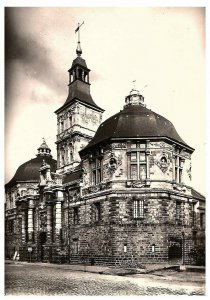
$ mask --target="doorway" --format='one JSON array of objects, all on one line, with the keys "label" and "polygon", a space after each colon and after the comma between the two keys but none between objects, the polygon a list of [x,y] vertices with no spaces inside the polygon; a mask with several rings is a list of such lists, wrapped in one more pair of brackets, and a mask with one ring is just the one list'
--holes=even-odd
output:
[{"label": "doorway", "polygon": [[41,232],[39,235],[40,252],[40,259],[43,263],[44,260],[45,252],[45,246],[44,248],[47,239],[47,235],[46,232]]},{"label": "doorway", "polygon": [[182,260],[182,239],[176,238],[171,238],[169,242],[168,253],[168,258],[170,262],[171,263],[175,264],[179,264]]}]

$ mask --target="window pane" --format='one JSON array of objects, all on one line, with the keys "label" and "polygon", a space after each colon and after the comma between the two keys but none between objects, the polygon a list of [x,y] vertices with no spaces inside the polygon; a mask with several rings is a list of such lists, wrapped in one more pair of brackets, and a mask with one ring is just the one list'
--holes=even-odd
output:
[{"label": "window pane", "polygon": [[144,149],[145,148],[145,144],[142,144],[141,142],[140,147],[140,148]]},{"label": "window pane", "polygon": [[137,180],[138,179],[137,172],[137,165],[131,165],[131,179]]},{"label": "window pane", "polygon": [[175,167],[175,180],[177,183],[178,175],[177,177],[178,174],[177,167]]},{"label": "window pane", "polygon": [[96,162],[98,168],[99,167],[101,166],[101,162],[98,158]]},{"label": "window pane", "polygon": [[205,226],[205,214],[204,213],[200,213],[200,226],[202,230]]},{"label": "window pane", "polygon": [[181,214],[181,203],[180,202],[176,202],[176,220],[180,220]]},{"label": "window pane", "polygon": [[134,208],[133,213],[134,218],[143,218],[144,216],[144,200],[135,200],[134,203],[133,210]]},{"label": "window pane", "polygon": [[101,182],[101,169],[98,169],[97,172],[97,183]]},{"label": "window pane", "polygon": [[136,148],[136,146],[137,148],[136,143],[131,143],[131,148]]},{"label": "window pane", "polygon": [[144,152],[140,152],[140,161],[145,161],[146,159],[145,153]]},{"label": "window pane", "polygon": [[96,184],[96,173],[95,169],[92,173],[92,183],[95,184]]},{"label": "window pane", "polygon": [[95,159],[92,163],[92,169],[96,168],[96,161]]},{"label": "window pane", "polygon": [[140,178],[141,180],[145,180],[146,178],[146,165],[140,165]]},{"label": "window pane", "polygon": [[144,201],[143,200],[139,200],[139,217],[141,217],[141,219],[144,215]]},{"label": "window pane", "polygon": [[78,224],[78,208],[74,208],[74,224]]},{"label": "window pane", "polygon": [[138,216],[138,209],[137,211],[138,204],[137,206],[138,202],[138,201],[135,200],[134,203],[134,218],[137,218]]},{"label": "window pane", "polygon": [[99,203],[95,203],[94,206],[95,220],[95,221],[99,221],[101,217],[100,214],[100,201]]},{"label": "window pane", "polygon": [[137,153],[135,152],[133,153],[131,153],[131,161],[137,161]]}]

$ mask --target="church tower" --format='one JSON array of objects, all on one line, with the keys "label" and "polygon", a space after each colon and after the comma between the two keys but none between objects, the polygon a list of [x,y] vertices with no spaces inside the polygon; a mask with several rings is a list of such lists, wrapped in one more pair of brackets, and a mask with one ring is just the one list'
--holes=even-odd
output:
[{"label": "church tower", "polygon": [[77,57],[73,60],[71,68],[68,70],[69,74],[69,87],[68,96],[64,104],[54,112],[57,114],[57,138],[56,142],[57,146],[57,171],[61,174],[74,169],[80,162],[79,151],[87,145],[94,135],[102,120],[102,113],[105,111],[94,102],[90,93],[90,87],[89,76],[90,70],[87,66],[86,61],[81,57],[82,51],[80,44],[79,32],[82,24],[78,26],[75,32],[78,32],[78,43],[76,51]]}]

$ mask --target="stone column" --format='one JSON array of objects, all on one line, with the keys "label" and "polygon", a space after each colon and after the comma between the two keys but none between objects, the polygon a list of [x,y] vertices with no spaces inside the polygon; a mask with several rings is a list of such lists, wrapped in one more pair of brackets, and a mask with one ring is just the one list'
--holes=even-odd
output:
[{"label": "stone column", "polygon": [[62,208],[63,194],[63,190],[62,186],[58,187],[54,190],[56,197],[54,204],[55,202],[55,233],[54,238],[55,236],[55,241],[58,245],[59,244],[61,240],[61,236],[62,220]]},{"label": "stone column", "polygon": [[146,185],[150,185],[150,162],[149,158],[150,154],[149,144],[150,140],[147,140],[146,143],[146,153],[145,151],[146,157]]},{"label": "stone column", "polygon": [[180,166],[179,160],[180,162],[180,157],[177,156],[176,161],[176,163],[175,163],[177,167],[177,180],[176,180],[178,184],[180,182],[179,169],[180,171],[179,164]]},{"label": "stone column", "polygon": [[176,157],[174,153],[173,152],[172,159],[172,170],[173,168],[172,175],[172,179],[175,183],[176,180],[175,179],[175,171]]},{"label": "stone column", "polygon": [[47,204],[47,243],[49,243],[49,245],[52,241],[52,206],[49,204]]},{"label": "stone column", "polygon": [[59,233],[60,235],[61,223],[61,201],[57,201],[55,205],[56,207],[56,223],[55,225],[57,235]]},{"label": "stone column", "polygon": [[33,221],[34,217],[34,211],[33,213],[34,206],[33,199],[29,198],[29,202],[28,217],[28,240],[29,242],[33,242],[34,226],[34,219]]},{"label": "stone column", "polygon": [[146,152],[146,167],[147,165],[146,170],[146,179],[150,179],[150,171],[149,158],[150,152],[148,149]]},{"label": "stone column", "polygon": [[25,227],[26,223],[26,213],[24,209],[22,212],[22,226],[21,230],[22,236],[22,243],[25,243],[26,241],[26,225]]}]

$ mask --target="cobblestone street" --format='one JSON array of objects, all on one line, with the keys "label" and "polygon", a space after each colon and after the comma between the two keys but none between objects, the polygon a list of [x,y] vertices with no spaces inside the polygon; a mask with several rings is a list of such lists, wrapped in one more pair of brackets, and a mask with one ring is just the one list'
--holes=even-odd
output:
[{"label": "cobblestone street", "polygon": [[91,295],[157,295],[204,295],[204,284],[201,282],[180,282],[175,280],[171,281],[163,280],[165,279],[149,275],[131,276],[120,276],[106,275],[94,273],[68,270],[61,267],[55,266],[47,267],[34,264],[13,264],[5,264],[5,294],[8,295]]}]

